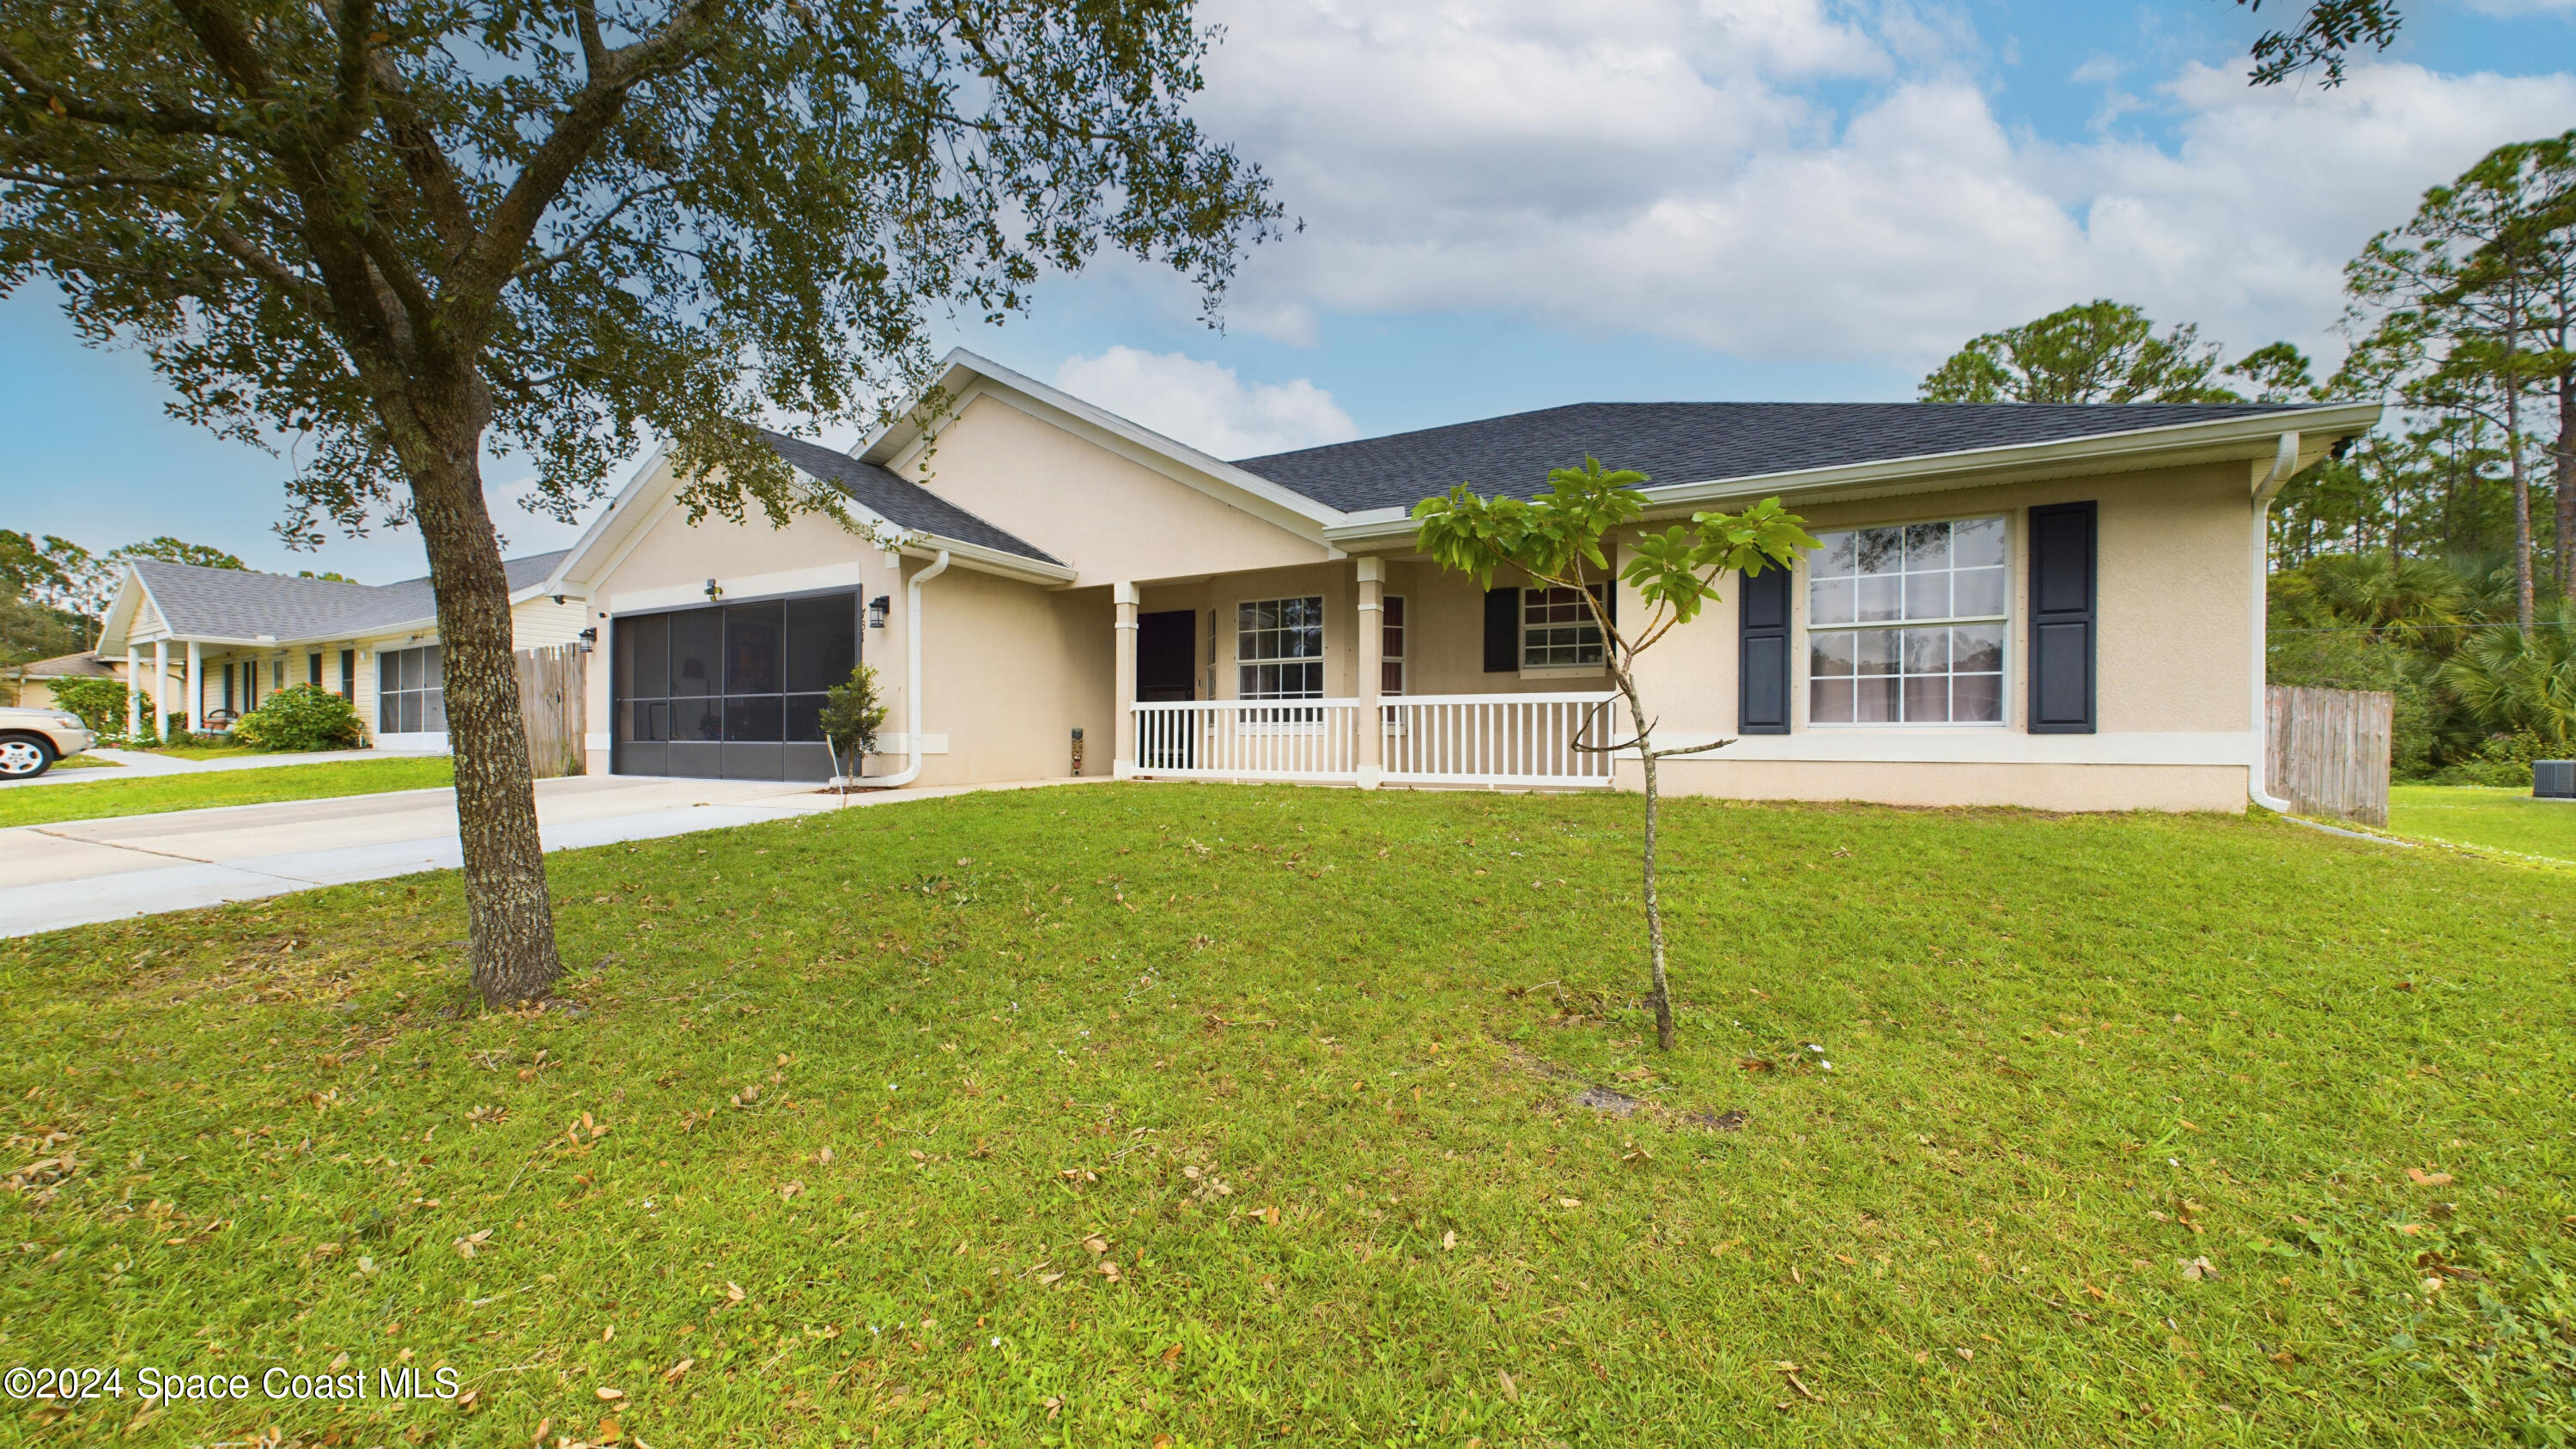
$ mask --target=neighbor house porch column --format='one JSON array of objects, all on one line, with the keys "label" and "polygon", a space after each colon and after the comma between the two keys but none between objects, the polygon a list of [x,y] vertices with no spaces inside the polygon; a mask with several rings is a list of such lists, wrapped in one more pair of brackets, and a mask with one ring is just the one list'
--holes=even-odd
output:
[{"label": "neighbor house porch column", "polygon": [[187,728],[191,735],[202,732],[204,724],[204,686],[202,652],[199,641],[192,639],[187,642],[186,666],[187,680]]},{"label": "neighbor house porch column", "polygon": [[1138,608],[1140,592],[1135,582],[1122,581],[1113,584],[1115,642],[1113,778],[1124,778],[1133,773],[1136,756],[1136,726],[1133,706],[1137,693]]},{"label": "neighbor house porch column", "polygon": [[169,708],[167,691],[170,674],[169,639],[165,636],[155,641],[154,647],[155,667],[155,681],[152,693],[154,713],[151,722],[155,739],[161,735]]},{"label": "neighbor house porch column", "polygon": [[1356,560],[1358,591],[1358,643],[1356,784],[1363,789],[1375,789],[1381,781],[1384,725],[1381,715],[1384,634],[1383,599],[1385,564],[1382,558],[1362,557]]},{"label": "neighbor house porch column", "polygon": [[130,640],[126,652],[126,681],[128,685],[125,737],[130,741],[139,734],[141,717],[140,703],[141,693],[141,651]]}]

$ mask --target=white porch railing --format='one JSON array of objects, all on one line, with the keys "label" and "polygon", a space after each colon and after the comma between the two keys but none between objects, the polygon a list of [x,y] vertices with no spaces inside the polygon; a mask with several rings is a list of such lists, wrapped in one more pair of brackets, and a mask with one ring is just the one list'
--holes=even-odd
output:
[{"label": "white porch railing", "polygon": [[1612,778],[1612,757],[1593,748],[1621,740],[1610,710],[1613,694],[1497,694],[1481,695],[1389,697],[1382,702],[1385,724],[1383,777],[1390,782],[1535,786],[1609,786]]},{"label": "white porch railing", "polygon": [[1170,778],[1261,779],[1348,783],[1357,780],[1355,725],[1359,706],[1356,699],[1282,701],[1135,702],[1136,749],[1135,768],[1139,774]]},{"label": "white porch railing", "polygon": [[[1594,693],[1386,697],[1380,705],[1381,777],[1387,783],[1604,788],[1612,782],[1612,758],[1591,748],[1618,739],[1608,705],[1617,696]],[[1135,702],[1135,773],[1150,777],[1355,783],[1360,778],[1358,740],[1361,707],[1358,700]]]}]

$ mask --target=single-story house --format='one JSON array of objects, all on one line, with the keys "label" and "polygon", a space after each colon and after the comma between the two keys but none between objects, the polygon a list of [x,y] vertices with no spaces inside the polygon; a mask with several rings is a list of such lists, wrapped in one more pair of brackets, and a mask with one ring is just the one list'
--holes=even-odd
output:
[{"label": "single-story house", "polygon": [[[185,711],[190,731],[204,730],[209,715],[246,713],[271,693],[298,683],[328,689],[352,701],[376,746],[393,749],[443,751],[447,746],[435,604],[427,577],[376,585],[144,559],[130,563],[105,614],[96,656],[123,661],[122,677],[137,681],[164,715]],[[582,604],[548,597],[541,588],[566,556],[559,551],[507,561],[517,649],[573,643],[586,626]]]},{"label": "single-story house", "polygon": [[15,688],[15,704],[28,708],[51,708],[55,703],[53,687],[56,681],[86,678],[122,679],[121,661],[102,657],[93,651],[84,651],[10,666],[0,672]]},{"label": "single-story house", "polygon": [[775,434],[770,443],[802,473],[843,493],[874,541],[824,517],[689,521],[667,461],[651,459],[527,595],[574,601],[610,665],[588,672],[593,772],[820,780],[834,772],[817,723],[821,694],[862,658],[878,668],[894,712],[867,774],[934,784],[1093,775],[1443,786],[1627,787],[1638,765],[1584,748],[1626,738],[1606,699],[1601,637],[1576,596],[1500,576],[1489,591],[1433,565],[1415,548],[1410,506],[1457,483],[1526,496],[1586,456],[1648,473],[1649,526],[1778,494],[1824,544],[1789,571],[1722,581],[1724,600],[1643,656],[1639,680],[1667,744],[1735,743],[1663,766],[1669,790],[1725,796],[2082,809],[2230,809],[2262,796],[2266,508],[2284,481],[2373,425],[2377,405],[1580,404],[1236,461],[1219,460],[995,363],[961,351],[944,363],[937,418],[916,414],[845,452]]}]

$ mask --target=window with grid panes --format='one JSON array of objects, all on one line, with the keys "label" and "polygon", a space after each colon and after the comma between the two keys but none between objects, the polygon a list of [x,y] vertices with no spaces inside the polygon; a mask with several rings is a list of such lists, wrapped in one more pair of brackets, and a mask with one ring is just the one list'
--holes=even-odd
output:
[{"label": "window with grid panes", "polygon": [[1808,584],[1809,720],[1810,724],[2000,724],[2002,720],[2008,596],[2005,520],[1994,517],[1818,533],[1823,546],[1810,555]]},{"label": "window with grid panes", "polygon": [[[1603,634],[1598,622],[1579,590],[1563,587],[1529,588],[1521,590],[1522,620],[1522,667],[1526,669],[1599,666],[1604,660]],[[1601,596],[1603,585],[1589,586],[1596,598]]]},{"label": "window with grid panes", "polygon": [[1323,697],[1323,601],[1320,595],[1307,597],[1243,602],[1238,605],[1238,697],[1242,699],[1310,699]]},{"label": "window with grid panes", "polygon": [[1382,640],[1381,693],[1385,695],[1401,695],[1405,693],[1405,642],[1406,628],[1405,601],[1402,596],[1384,596],[1382,600],[1381,636]]}]

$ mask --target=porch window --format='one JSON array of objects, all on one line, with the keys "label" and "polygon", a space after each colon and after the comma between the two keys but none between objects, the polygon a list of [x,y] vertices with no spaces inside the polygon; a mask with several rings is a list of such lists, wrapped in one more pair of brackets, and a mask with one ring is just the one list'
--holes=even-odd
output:
[{"label": "porch window", "polygon": [[1383,695],[1398,696],[1405,694],[1405,599],[1401,596],[1383,596],[1382,601],[1382,657],[1380,690]]},{"label": "porch window", "polygon": [[443,700],[443,677],[440,646],[432,645],[415,648],[378,652],[379,691],[378,734],[440,733],[446,729]]},{"label": "porch window", "polygon": [[1244,699],[1311,699],[1323,697],[1323,601],[1320,595],[1238,604],[1238,697]]},{"label": "porch window", "polygon": [[1809,721],[1815,724],[1938,723],[2001,724],[2007,601],[2005,527],[2001,517],[1822,532],[1822,547],[1810,554],[1808,587]]},{"label": "porch window", "polygon": [[[1579,590],[1563,587],[1522,589],[1522,668],[1527,669],[1593,667],[1604,662],[1604,643],[1600,625]],[[1596,598],[1601,597],[1602,585],[1589,586]]]}]

